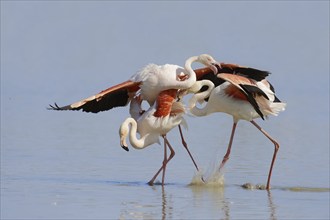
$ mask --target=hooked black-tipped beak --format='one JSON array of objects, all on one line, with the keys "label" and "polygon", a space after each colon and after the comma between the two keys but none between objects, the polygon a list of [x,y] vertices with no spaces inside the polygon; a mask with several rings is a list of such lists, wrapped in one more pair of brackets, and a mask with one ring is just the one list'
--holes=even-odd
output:
[{"label": "hooked black-tipped beak", "polygon": [[130,149],[126,146],[124,145],[120,146],[126,151],[128,152],[129,150]]},{"label": "hooked black-tipped beak", "polygon": [[222,68],[220,63],[212,63],[211,69],[214,73],[215,75],[219,73],[221,69]]}]

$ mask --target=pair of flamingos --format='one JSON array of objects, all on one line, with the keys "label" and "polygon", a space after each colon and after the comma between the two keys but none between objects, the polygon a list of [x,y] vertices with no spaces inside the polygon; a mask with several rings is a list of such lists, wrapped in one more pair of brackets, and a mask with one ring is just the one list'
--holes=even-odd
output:
[{"label": "pair of flamingos", "polygon": [[[60,108],[57,104],[49,106],[54,110],[81,110],[94,113],[109,110],[115,107],[126,106],[130,101],[130,111],[131,117],[126,119],[120,127],[120,142],[122,147],[128,151],[126,140],[127,135],[132,146],[137,149],[142,149],[155,143],[159,143],[159,137],[164,138],[164,157],[162,166],[148,183],[152,185],[159,174],[163,170],[162,185],[164,184],[165,172],[167,163],[174,157],[175,153],[165,135],[172,129],[178,125],[184,146],[198,171],[198,168],[183,138],[180,125],[186,125],[183,117],[186,109],[180,99],[189,92],[194,94],[188,104],[188,108],[193,115],[204,116],[216,112],[223,112],[233,116],[233,126],[227,151],[220,165],[220,169],[224,166],[229,157],[237,123],[241,119],[249,121],[269,139],[274,145],[274,150],[267,181],[266,189],[270,190],[270,181],[273,167],[279,147],[278,143],[253,120],[259,117],[263,119],[269,115],[275,115],[284,110],[286,104],[281,102],[275,95],[274,87],[265,79],[269,74],[269,72],[233,64],[218,63],[210,55],[204,54],[187,59],[184,68],[173,64],[160,65],[150,64],[134,75],[127,81],[109,88],[95,95],[72,104]],[[198,62],[206,66],[204,68],[193,70],[191,66],[193,62]],[[141,108],[142,101],[147,101],[150,106],[146,111]],[[195,103],[207,101],[203,108],[198,108]],[[167,146],[171,152],[167,158]],[[138,132],[141,138],[136,138]]]}]

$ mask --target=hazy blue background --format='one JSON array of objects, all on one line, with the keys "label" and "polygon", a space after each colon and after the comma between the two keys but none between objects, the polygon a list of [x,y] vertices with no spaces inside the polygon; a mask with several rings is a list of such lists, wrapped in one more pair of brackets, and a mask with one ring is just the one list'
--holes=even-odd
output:
[{"label": "hazy blue background", "polygon": [[[259,120],[261,126],[280,142],[281,146],[273,174],[272,185],[279,187],[329,187],[329,1],[233,1],[132,2],[100,1],[1,1],[1,218],[87,217],[132,218],[131,212],[117,213],[123,206],[136,210],[135,203],[122,203],[149,186],[144,185],[126,189],[119,188],[114,182],[145,183],[160,166],[163,151],[156,145],[142,151],[131,150],[128,154],[119,147],[118,127],[128,115],[128,108],[120,108],[98,114],[90,114],[79,112],[55,112],[46,110],[47,105],[56,101],[61,105],[72,103],[128,79],[134,73],[148,63],[183,65],[188,57],[204,53],[210,54],[219,61],[228,62],[269,70],[272,74],[269,79],[275,87],[279,98],[288,103],[286,111],[264,122]],[[247,122],[239,122],[231,158],[226,167],[226,184],[265,183],[273,146]],[[188,143],[200,166],[205,169],[224,155],[230,132],[232,118],[223,114],[216,114],[203,118],[186,117],[190,129],[185,132]],[[279,218],[315,217],[329,218],[329,192],[319,195],[307,194],[302,198],[296,195],[274,195]],[[177,147],[176,156],[169,166],[166,181],[175,184],[188,184],[194,174],[194,170],[179,142],[176,130],[170,134],[170,138]],[[183,203],[191,201],[189,192],[183,202],[175,196],[187,190],[171,186],[173,191],[167,192],[177,211],[165,217],[170,218],[198,217],[193,211],[187,212]],[[232,211],[229,217],[259,216],[252,210],[245,207]],[[207,207],[199,210],[198,206],[191,210],[201,211],[203,217],[222,217],[214,209],[209,215]],[[109,208],[96,205],[98,200],[112,205],[112,216],[107,212]],[[244,193],[235,191],[236,199],[244,204],[248,201],[241,200]],[[84,190],[88,184],[101,190],[96,192]],[[153,218],[164,218],[164,211],[153,213]],[[106,195],[116,187],[116,195]],[[78,191],[68,196],[66,189]],[[237,210],[247,210],[243,214]],[[82,200],[87,204],[79,205]],[[254,198],[253,192],[248,198]],[[230,198],[228,204],[234,204]],[[226,191],[229,198],[231,193]]]}]

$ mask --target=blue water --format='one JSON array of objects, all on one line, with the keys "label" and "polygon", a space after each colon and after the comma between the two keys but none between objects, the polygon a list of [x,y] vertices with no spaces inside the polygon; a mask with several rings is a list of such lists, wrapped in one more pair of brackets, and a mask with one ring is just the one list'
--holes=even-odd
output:
[{"label": "blue water", "polygon": [[[168,165],[164,188],[160,185],[150,186],[146,184],[161,165],[163,150],[161,145],[153,145],[141,151],[131,149],[128,153],[119,146],[118,127],[126,116],[126,109],[116,109],[111,112],[103,113],[96,115],[77,112],[60,112],[48,111],[44,108],[25,107],[25,114],[19,114],[20,109],[11,108],[16,102],[8,99],[5,106],[13,111],[2,111],[2,122],[1,157],[1,219],[29,218],[102,219],[127,219],[136,218],[159,219],[199,219],[203,218],[214,219],[292,219],[306,218],[329,219],[329,148],[326,130],[328,123],[320,117],[307,120],[296,120],[295,103],[279,116],[264,122],[257,120],[281,145],[273,173],[271,191],[242,189],[241,185],[245,183],[265,184],[274,146],[248,122],[239,122],[231,156],[225,168],[223,176],[223,184],[190,185],[196,173],[194,167],[179,140],[178,130],[174,129],[169,135],[169,139],[176,151],[176,155]],[[231,118],[223,114],[214,114],[203,119],[187,116],[189,130],[183,132],[194,157],[204,173],[209,175],[217,166],[225,152],[231,128]]]}]

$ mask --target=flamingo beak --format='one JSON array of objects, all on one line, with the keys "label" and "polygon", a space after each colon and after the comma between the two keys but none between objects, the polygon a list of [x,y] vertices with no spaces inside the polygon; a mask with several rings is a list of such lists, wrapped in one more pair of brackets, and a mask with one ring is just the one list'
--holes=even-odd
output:
[{"label": "flamingo beak", "polygon": [[216,76],[219,72],[221,68],[221,64],[219,63],[212,63],[212,66],[211,64],[210,68],[213,72]]},{"label": "flamingo beak", "polygon": [[127,136],[121,133],[120,134],[120,145],[125,151],[129,151],[129,148],[127,146],[126,139],[124,138]]},{"label": "flamingo beak", "polygon": [[128,152],[129,150],[129,148],[127,146],[123,145],[121,145],[122,148]]}]

